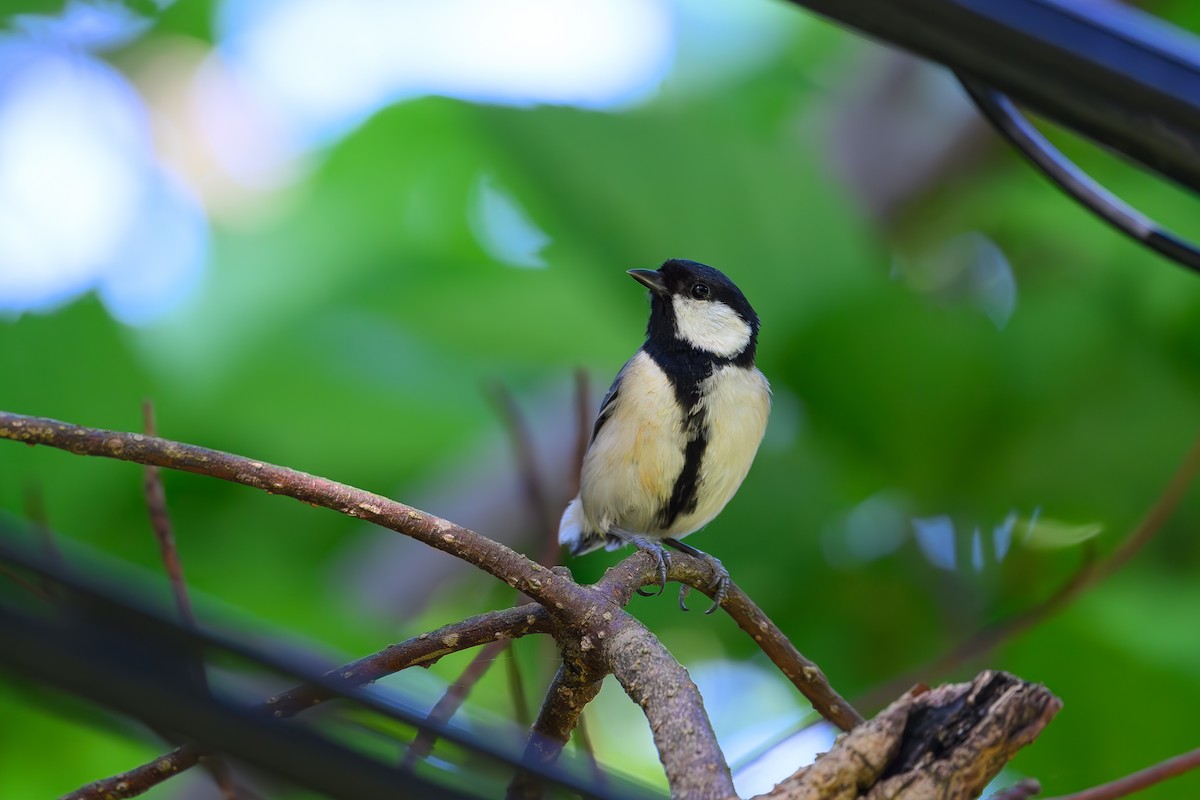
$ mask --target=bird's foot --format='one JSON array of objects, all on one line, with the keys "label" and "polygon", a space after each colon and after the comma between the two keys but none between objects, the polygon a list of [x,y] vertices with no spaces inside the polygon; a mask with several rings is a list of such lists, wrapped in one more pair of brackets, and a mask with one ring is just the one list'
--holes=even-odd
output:
[{"label": "bird's foot", "polygon": [[657,560],[658,584],[659,588],[657,592],[647,592],[640,587],[635,590],[640,596],[657,596],[662,594],[665,589],[670,562],[670,554],[664,547],[661,541],[641,536],[629,536],[627,540],[638,549],[651,554]]},{"label": "bird's foot", "polygon": [[[665,543],[686,554],[696,557],[709,563],[715,574],[714,580],[709,587],[712,591],[713,605],[704,612],[709,616],[717,610],[726,598],[731,580],[729,573],[720,560],[696,548],[674,539],[664,539]],[[691,587],[684,583],[681,587],[678,601],[680,609],[684,611],[689,610],[685,603],[686,597]]]}]

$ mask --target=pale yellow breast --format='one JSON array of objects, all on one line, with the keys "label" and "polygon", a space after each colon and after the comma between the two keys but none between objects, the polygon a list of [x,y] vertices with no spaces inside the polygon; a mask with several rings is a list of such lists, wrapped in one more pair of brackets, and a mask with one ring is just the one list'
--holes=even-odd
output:
[{"label": "pale yellow breast", "polygon": [[702,528],[720,512],[734,495],[749,471],[765,432],[770,409],[770,389],[768,381],[758,369],[727,366],[717,369],[706,382],[702,394],[709,440],[701,463],[696,510],[680,517],[664,535],[678,538]]},{"label": "pale yellow breast", "polygon": [[669,497],[675,478],[683,468],[682,426],[683,418],[669,381],[659,366],[645,352],[639,351],[623,370],[620,391],[612,417],[606,421],[588,450],[583,466],[581,498],[586,519],[593,530],[606,531],[615,527],[629,532],[653,534],[657,512]]}]

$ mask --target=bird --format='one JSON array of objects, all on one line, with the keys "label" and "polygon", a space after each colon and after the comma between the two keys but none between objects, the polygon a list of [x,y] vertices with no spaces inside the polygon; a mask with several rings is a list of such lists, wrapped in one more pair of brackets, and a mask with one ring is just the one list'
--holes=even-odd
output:
[{"label": "bird", "polygon": [[[670,557],[663,545],[710,562],[716,576],[709,615],[721,605],[728,591],[730,575],[718,559],[680,541],[714,520],[734,495],[750,469],[766,429],[771,403],[770,383],[755,365],[760,320],[739,288],[718,269],[692,260],[668,259],[657,269],[631,269],[626,272],[650,291],[650,314],[644,343],[622,367],[602,401],[582,463],[579,494],[567,504],[559,526],[559,542],[575,557],[603,547],[612,551],[628,544],[651,554],[657,562],[658,594],[664,592]],[[686,611],[686,584],[680,590],[679,607]]]}]

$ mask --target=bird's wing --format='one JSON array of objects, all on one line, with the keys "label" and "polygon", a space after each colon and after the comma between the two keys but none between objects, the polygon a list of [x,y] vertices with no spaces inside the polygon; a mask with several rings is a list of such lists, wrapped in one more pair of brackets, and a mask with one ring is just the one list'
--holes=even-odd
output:
[{"label": "bird's wing", "polygon": [[619,388],[622,378],[629,366],[628,361],[618,373],[603,399],[594,424],[590,442],[594,442],[603,425],[611,418],[619,392]]}]

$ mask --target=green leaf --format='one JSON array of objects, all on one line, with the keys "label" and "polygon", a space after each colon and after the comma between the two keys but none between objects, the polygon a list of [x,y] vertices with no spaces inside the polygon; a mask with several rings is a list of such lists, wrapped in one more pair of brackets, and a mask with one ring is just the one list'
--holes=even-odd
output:
[{"label": "green leaf", "polygon": [[1100,534],[1105,529],[1102,524],[1095,522],[1078,524],[1041,517],[1035,517],[1019,522],[1017,527],[1018,535],[1023,544],[1031,548],[1048,550],[1069,548],[1080,544]]}]

